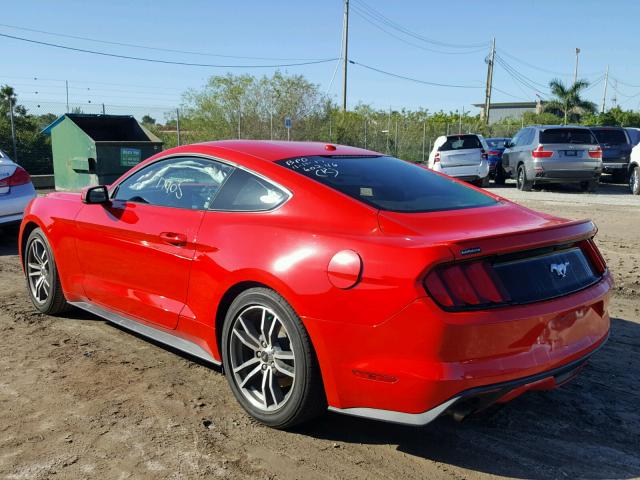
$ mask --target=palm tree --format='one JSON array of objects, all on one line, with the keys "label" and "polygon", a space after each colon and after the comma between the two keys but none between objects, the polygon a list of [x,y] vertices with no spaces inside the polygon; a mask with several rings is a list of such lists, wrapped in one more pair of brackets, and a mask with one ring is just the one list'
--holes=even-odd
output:
[{"label": "palm tree", "polygon": [[570,116],[577,119],[582,115],[590,113],[595,113],[597,109],[596,104],[581,97],[581,92],[589,86],[589,82],[585,80],[578,80],[570,86],[566,86],[560,79],[555,79],[549,82],[550,91],[556,97],[544,103],[544,111],[559,112],[564,118],[564,124],[566,125]]}]

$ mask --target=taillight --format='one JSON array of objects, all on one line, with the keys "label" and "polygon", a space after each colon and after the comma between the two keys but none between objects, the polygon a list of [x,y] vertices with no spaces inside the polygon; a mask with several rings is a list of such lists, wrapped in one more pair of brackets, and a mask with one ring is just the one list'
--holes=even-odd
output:
[{"label": "taillight", "polygon": [[6,187],[17,186],[29,183],[31,182],[30,176],[26,170],[18,166],[12,175],[4,179],[0,180],[0,187]]},{"label": "taillight", "polygon": [[436,152],[434,158],[434,163],[440,162],[440,152]]},{"label": "taillight", "polygon": [[486,160],[488,158],[488,154],[486,153],[484,149],[482,149],[481,152],[481,158]]},{"label": "taillight", "polygon": [[581,241],[580,243],[581,249],[589,259],[599,275],[602,275],[606,270],[606,263],[595,243],[593,239]]},{"label": "taillight", "polygon": [[590,148],[588,152],[589,157],[592,158],[597,159],[601,159],[602,157],[602,150],[600,146],[595,146],[597,147]]},{"label": "taillight", "polygon": [[544,150],[544,146],[542,145],[538,145],[532,152],[532,157],[535,158],[548,158],[553,156],[554,152],[552,151]]},{"label": "taillight", "polygon": [[424,283],[429,294],[442,306],[446,308],[459,308],[485,306],[493,306],[510,302],[510,296],[495,274],[490,264],[486,261],[476,261],[460,264],[445,265],[432,270],[427,276]]},{"label": "taillight", "polygon": [[496,151],[492,150],[488,152],[488,155],[493,156],[497,156],[501,153],[498,151]]}]

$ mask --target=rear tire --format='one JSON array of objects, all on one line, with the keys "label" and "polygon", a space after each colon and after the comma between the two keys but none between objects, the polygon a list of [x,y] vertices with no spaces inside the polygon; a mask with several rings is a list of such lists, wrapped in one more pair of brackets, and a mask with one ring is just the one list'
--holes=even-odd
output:
[{"label": "rear tire", "polygon": [[589,181],[585,181],[580,183],[580,187],[583,192],[595,193],[597,190],[599,185],[599,181],[597,180],[593,180]]},{"label": "rear tire", "polygon": [[617,171],[612,174],[612,179],[614,183],[620,183],[624,184],[628,182],[627,172],[623,170],[624,171]]},{"label": "rear tire", "polygon": [[42,314],[55,315],[71,309],[70,305],[66,302],[60,281],[56,263],[48,240],[40,228],[36,228],[29,234],[24,252],[24,266],[29,296],[36,309]]},{"label": "rear tire", "polygon": [[526,170],[524,164],[520,164],[518,167],[517,172],[516,184],[518,189],[522,191],[531,191],[533,184],[527,178],[526,174]]},{"label": "rear tire", "polygon": [[490,179],[488,175],[487,176],[481,179],[479,183],[479,185],[481,188],[485,188],[489,187],[490,183]]},{"label": "rear tire", "polygon": [[253,288],[243,292],[234,299],[226,315],[222,335],[222,353],[225,372],[232,391],[241,406],[255,419],[268,426],[281,429],[292,427],[310,420],[326,411],[326,400],[319,367],[311,342],[304,326],[293,309],[278,293],[266,288]]},{"label": "rear tire", "polygon": [[631,194],[636,195],[640,195],[640,166],[635,166],[631,171],[629,177],[629,186]]},{"label": "rear tire", "polygon": [[496,166],[494,182],[497,185],[504,185],[506,181],[506,173],[503,168],[501,162],[498,162]]}]

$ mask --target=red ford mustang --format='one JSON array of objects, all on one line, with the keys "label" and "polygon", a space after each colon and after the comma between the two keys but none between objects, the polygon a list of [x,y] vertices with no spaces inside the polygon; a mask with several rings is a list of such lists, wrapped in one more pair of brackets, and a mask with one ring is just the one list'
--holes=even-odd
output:
[{"label": "red ford mustang", "polygon": [[109,186],[92,187],[80,193],[53,193],[31,202],[21,227],[20,250],[32,302],[39,311],[55,315],[71,305],[90,311],[125,328],[215,364],[222,363],[234,395],[249,414],[269,426],[286,427],[305,421],[325,410],[420,426],[447,412],[461,417],[496,402],[504,402],[530,389],[551,389],[571,379],[607,337],[609,329],[608,304],[612,278],[593,240],[596,230],[591,221],[569,221],[538,213],[419,166],[363,149],[314,143],[239,141],[223,141],[172,148],[140,164]]}]

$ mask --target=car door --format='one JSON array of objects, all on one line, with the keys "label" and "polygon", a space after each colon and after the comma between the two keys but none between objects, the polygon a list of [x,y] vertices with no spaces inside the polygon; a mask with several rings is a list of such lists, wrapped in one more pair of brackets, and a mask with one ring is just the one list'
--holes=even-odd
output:
[{"label": "car door", "polygon": [[197,244],[197,235],[203,216],[233,167],[206,158],[181,156],[156,161],[129,176],[112,190],[110,205],[84,205],[76,219],[78,233],[77,248],[83,275],[83,287],[90,301],[112,310],[170,329],[176,328],[179,315],[186,302],[190,271]]},{"label": "car door", "polygon": [[513,171],[513,166],[517,164],[515,156],[516,156],[516,149],[519,142],[525,129],[521,129],[521,130],[517,132],[515,136],[510,140],[509,144],[510,146],[504,150],[502,157],[502,165],[505,170],[509,172]]}]

